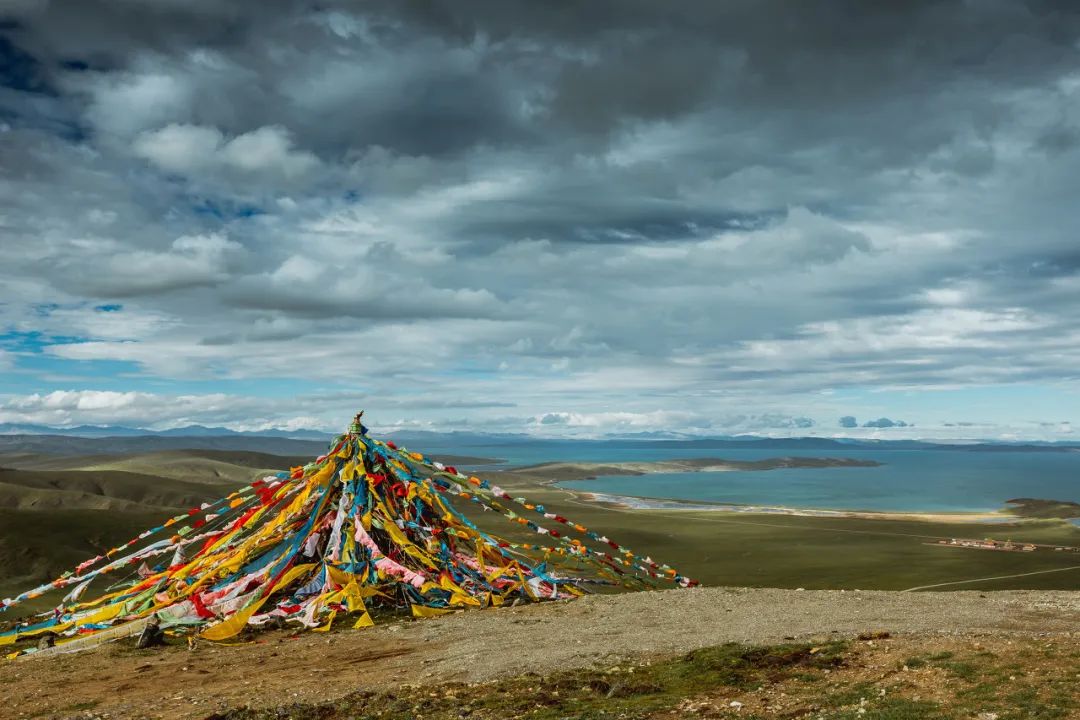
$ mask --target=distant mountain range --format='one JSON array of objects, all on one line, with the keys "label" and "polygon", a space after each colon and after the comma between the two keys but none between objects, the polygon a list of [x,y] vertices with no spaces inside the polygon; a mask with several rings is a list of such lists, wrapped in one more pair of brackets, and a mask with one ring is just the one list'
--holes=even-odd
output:
[{"label": "distant mountain range", "polygon": [[[482,433],[467,431],[443,432],[408,430],[375,434],[419,448],[429,445],[440,446],[505,446],[561,443],[604,444],[622,447],[663,447],[693,449],[751,448],[758,449],[820,450],[835,452],[860,448],[1002,452],[1080,452],[1079,443],[1056,441],[992,442],[987,441],[949,442],[812,437],[775,438],[749,435],[700,437],[674,432],[652,432],[612,435],[594,439],[566,438],[543,438],[521,433]],[[0,423],[0,452],[40,452],[47,445],[65,445],[72,452],[94,452],[92,440],[107,440],[112,452],[183,448],[238,449],[276,453],[300,453],[325,446],[337,433],[311,429],[243,431],[197,425],[161,430],[106,425],[102,426],[85,425],[63,428],[32,424]]]},{"label": "distant mountain range", "polygon": [[651,432],[616,434],[593,439],[540,437],[518,433],[480,433],[464,431],[439,432],[425,431],[401,431],[387,434],[395,441],[414,444],[421,448],[423,443],[497,446],[502,445],[574,443],[629,447],[704,449],[727,448],[810,450],[816,449],[837,451],[876,448],[896,450],[949,450],[964,451],[1037,452],[1080,451],[1080,443],[1060,441],[1020,441],[1016,442],[992,441],[934,441],[899,439],[894,440],[815,437],[771,437],[751,435],[723,435],[703,437],[674,432]]}]

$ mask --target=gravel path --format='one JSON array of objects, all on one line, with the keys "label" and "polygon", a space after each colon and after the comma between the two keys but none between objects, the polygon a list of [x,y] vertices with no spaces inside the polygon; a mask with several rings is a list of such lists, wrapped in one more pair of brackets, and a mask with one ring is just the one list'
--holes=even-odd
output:
[{"label": "gravel path", "polygon": [[257,642],[227,647],[202,643],[193,651],[175,647],[143,652],[116,644],[73,655],[0,664],[0,683],[8,702],[0,707],[0,717],[110,717],[199,718],[222,706],[277,705],[299,700],[329,700],[353,691],[438,680],[478,681],[529,670],[542,672],[637,654],[669,654],[726,642],[765,644],[791,639],[849,637],[865,631],[883,630],[902,635],[1080,635],[1080,592],[1015,591],[917,593],[701,588],[582,598],[576,601],[468,612],[424,621],[387,624],[369,630],[287,636],[283,634],[261,636]]},{"label": "gravel path", "polygon": [[[421,632],[424,640],[449,642],[446,654],[432,662],[430,670],[461,680],[479,680],[506,673],[551,669],[640,652],[671,653],[730,642],[761,644],[801,638],[846,637],[874,629],[904,634],[937,634],[1080,633],[1080,592],[1015,591],[990,593],[966,592],[919,593],[702,588],[601,597],[592,596],[571,602],[459,615],[408,630]],[[491,647],[514,647],[514,652],[491,653]]]}]

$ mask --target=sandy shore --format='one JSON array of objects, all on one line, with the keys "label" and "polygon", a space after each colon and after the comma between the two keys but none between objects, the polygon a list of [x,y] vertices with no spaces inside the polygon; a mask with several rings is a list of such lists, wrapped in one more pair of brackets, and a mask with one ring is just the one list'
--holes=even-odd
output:
[{"label": "sandy shore", "polygon": [[940,513],[906,512],[890,512],[795,508],[779,506],[747,505],[709,503],[699,503],[669,499],[649,498],[568,490],[561,488],[580,501],[600,504],[624,510],[640,511],[705,512],[722,512],[752,514],[768,514],[815,517],[826,517],[895,520],[911,520],[942,523],[1008,523],[1024,519],[1005,511]]},{"label": "sandy shore", "polygon": [[556,482],[617,475],[636,476],[660,473],[695,472],[764,471],[776,469],[836,467],[840,468],[880,466],[877,462],[847,458],[825,457],[777,457],[754,461],[736,461],[717,458],[694,458],[653,461],[605,462],[550,462],[505,470],[506,473],[525,476],[547,482]]},{"label": "sandy shore", "polygon": [[565,493],[576,501],[597,504],[618,510],[648,512],[712,512],[887,520],[910,520],[937,523],[960,523],[983,524],[1014,523],[1025,518],[1007,510],[959,512],[927,512],[852,510],[823,508],[799,508],[783,506],[753,505],[645,497],[584,491],[562,487],[559,483],[605,476],[634,476],[674,472],[723,472],[749,470],[765,472],[772,469],[802,467],[865,467],[879,464],[845,458],[801,458],[779,457],[762,461],[736,462],[713,458],[678,459],[674,460],[600,463],[580,462],[553,462],[501,471],[506,475],[534,481]]}]

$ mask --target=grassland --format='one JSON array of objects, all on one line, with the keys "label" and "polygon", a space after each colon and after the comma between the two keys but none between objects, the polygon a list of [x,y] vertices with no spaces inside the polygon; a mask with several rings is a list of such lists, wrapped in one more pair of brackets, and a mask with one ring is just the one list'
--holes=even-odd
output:
[{"label": "grassland", "polygon": [[310,462],[313,456],[294,455],[290,456],[239,450],[204,450],[181,449],[133,454],[96,454],[83,456],[38,454],[0,455],[0,464],[10,468],[43,472],[52,471],[98,471],[131,473],[179,480],[196,483],[222,483],[241,484],[249,481],[253,476],[274,472]]},{"label": "grassland", "polygon": [[[279,465],[290,459],[256,453],[170,452],[130,456],[93,455],[88,457],[21,455],[0,457],[0,596],[8,597],[54,578],[84,560],[129,540],[178,511],[221,496],[258,475],[261,467]],[[46,596],[20,607],[20,612],[40,611],[56,599]]]},{"label": "grassland", "polygon": [[1044,549],[1031,553],[974,550],[939,546],[936,541],[943,538],[986,538],[1075,547],[1080,545],[1080,528],[1058,519],[1026,520],[989,525],[914,520],[741,514],[707,511],[619,509],[582,501],[574,494],[515,472],[487,474],[513,495],[521,494],[551,510],[606,535],[635,550],[669,564],[705,584],[816,589],[833,588],[896,590],[991,577],[1001,578],[944,587],[974,590],[1013,589],[1080,589],[1080,553]]},{"label": "grassland", "polygon": [[[12,597],[25,590],[51,580],[83,561],[134,537],[147,528],[160,523],[165,516],[161,511],[115,512],[88,510],[57,510],[46,512],[0,509],[0,597]],[[28,603],[20,608],[20,612],[29,612],[43,609],[55,603],[56,598],[43,597],[39,602]],[[0,616],[0,620],[13,619]]]},{"label": "grassland", "polygon": [[1080,503],[1072,502],[1026,498],[1010,499],[1007,503],[1013,512],[1024,517],[1049,518],[1075,518],[1080,517]]}]

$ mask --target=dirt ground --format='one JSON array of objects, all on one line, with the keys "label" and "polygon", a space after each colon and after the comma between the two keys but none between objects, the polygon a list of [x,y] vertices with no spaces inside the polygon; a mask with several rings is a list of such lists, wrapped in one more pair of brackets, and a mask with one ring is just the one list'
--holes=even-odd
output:
[{"label": "dirt ground", "polygon": [[[183,645],[140,651],[126,640],[76,654],[26,659],[0,664],[0,685],[3,689],[2,718],[203,718],[225,708],[278,706],[298,702],[323,702],[361,690],[374,690],[432,681],[484,681],[528,671],[542,672],[680,652],[731,642],[762,644],[788,640],[852,638],[863,632],[889,631],[897,654],[918,650],[896,644],[935,638],[935,643],[1004,645],[1012,641],[1076,643],[1080,636],[1080,592],[1041,591],[924,593],[702,588],[588,597],[577,601],[466,612],[430,620],[390,622],[367,630],[301,634],[267,633],[233,646],[200,642],[192,651]],[[896,658],[888,657],[880,665],[896,669]],[[738,701],[767,704],[771,699]]]}]

